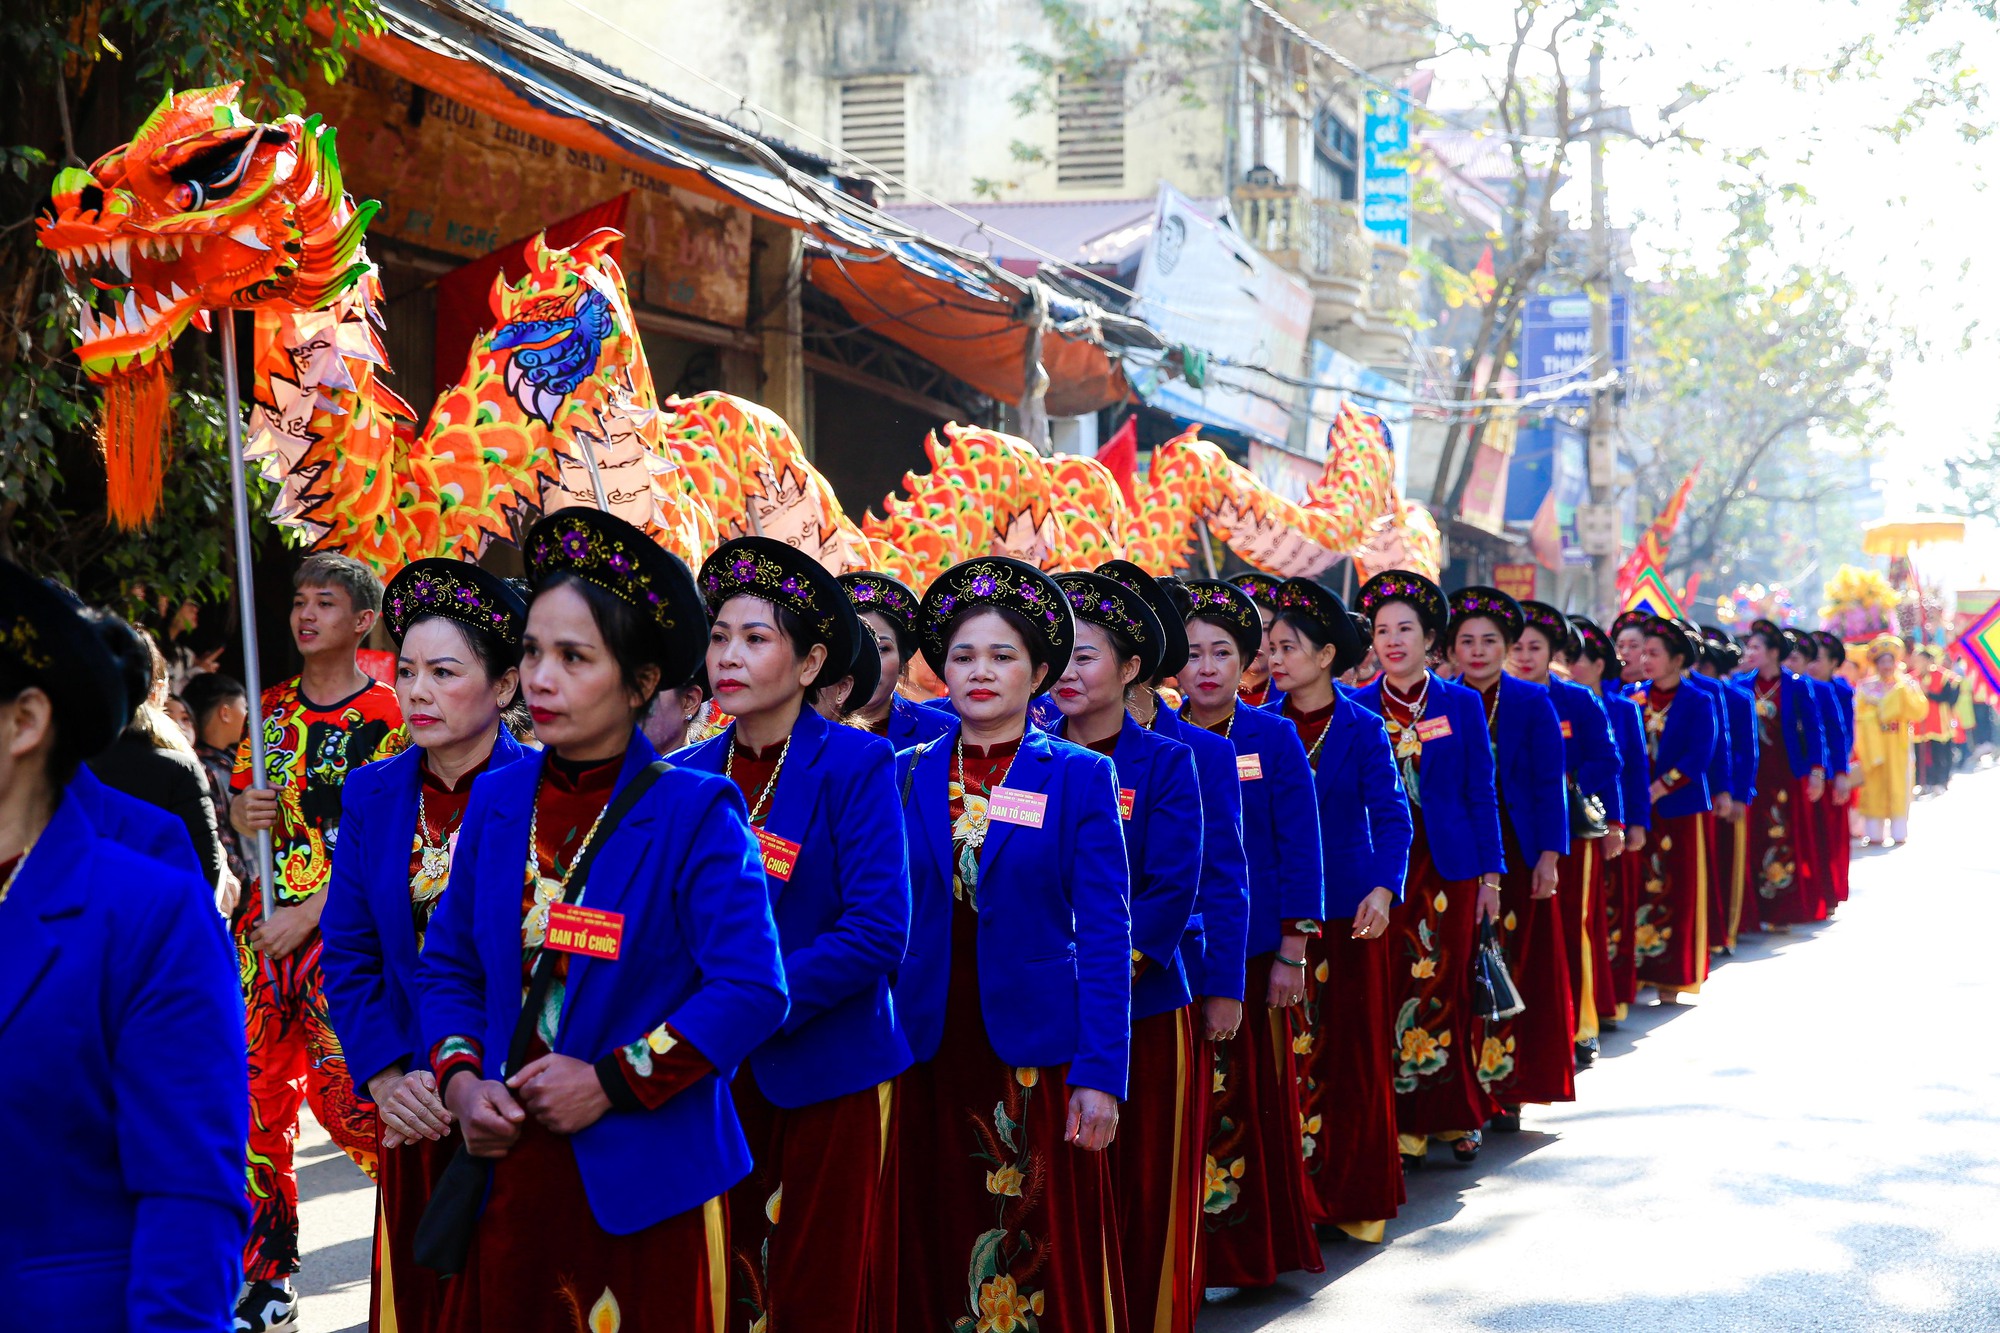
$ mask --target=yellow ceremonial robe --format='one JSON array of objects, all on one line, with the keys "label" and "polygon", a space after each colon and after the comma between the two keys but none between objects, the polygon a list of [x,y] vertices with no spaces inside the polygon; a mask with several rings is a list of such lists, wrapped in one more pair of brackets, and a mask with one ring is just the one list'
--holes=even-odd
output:
[{"label": "yellow ceremonial robe", "polygon": [[1912,787],[1912,726],[1927,713],[1929,702],[1911,676],[1899,672],[1894,681],[1886,683],[1871,676],[1856,686],[1856,746],[1861,784],[1855,800],[1862,819],[1902,818],[1908,814]]}]

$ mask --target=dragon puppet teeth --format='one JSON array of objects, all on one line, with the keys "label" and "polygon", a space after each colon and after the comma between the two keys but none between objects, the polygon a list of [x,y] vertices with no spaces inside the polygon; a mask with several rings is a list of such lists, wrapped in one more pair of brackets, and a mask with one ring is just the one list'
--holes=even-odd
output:
[{"label": "dragon puppet teeth", "polygon": [[232,229],[228,234],[231,239],[249,248],[261,251],[267,251],[271,248],[260,239],[253,224],[245,222]]},{"label": "dragon puppet teeth", "polygon": [[131,278],[131,242],[119,238],[109,243],[109,249],[113,260],[127,279]]}]

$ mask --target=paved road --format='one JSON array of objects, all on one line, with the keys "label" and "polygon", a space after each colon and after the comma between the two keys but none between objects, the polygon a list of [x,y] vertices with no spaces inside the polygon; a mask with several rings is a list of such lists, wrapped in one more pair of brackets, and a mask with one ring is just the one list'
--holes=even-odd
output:
[{"label": "paved road", "polygon": [[[1366,1329],[1372,1333],[1510,1331],[1854,1330],[1865,1333],[2000,1329],[2000,928],[2000,768],[1962,776],[1947,795],[1918,805],[1910,848],[1856,856],[1853,900],[1828,925],[1747,942],[1686,1007],[1636,1010],[1569,1107],[1530,1112],[1522,1134],[1497,1139],[1474,1170],[1438,1163],[1411,1178],[1411,1199],[1385,1246],[1330,1245],[1326,1274],[1235,1297],[1204,1312],[1200,1333]],[[370,1193],[315,1129],[304,1152],[305,1330],[316,1333],[365,1325]]]}]

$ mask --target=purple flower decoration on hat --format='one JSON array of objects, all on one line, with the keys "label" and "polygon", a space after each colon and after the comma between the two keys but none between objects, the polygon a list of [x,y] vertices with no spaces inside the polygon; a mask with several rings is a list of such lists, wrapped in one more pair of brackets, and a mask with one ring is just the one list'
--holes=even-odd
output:
[{"label": "purple flower decoration on hat", "polygon": [[572,527],[559,533],[558,542],[565,555],[574,560],[581,560],[588,552],[589,547],[588,534],[580,528]]},{"label": "purple flower decoration on hat", "polygon": [[986,598],[993,596],[998,589],[998,581],[992,574],[982,573],[975,576],[970,583],[968,591],[975,597]]},{"label": "purple flower decoration on hat", "polygon": [[854,589],[854,601],[859,602],[872,602],[877,600],[878,590],[875,585],[867,583],[858,583]]}]

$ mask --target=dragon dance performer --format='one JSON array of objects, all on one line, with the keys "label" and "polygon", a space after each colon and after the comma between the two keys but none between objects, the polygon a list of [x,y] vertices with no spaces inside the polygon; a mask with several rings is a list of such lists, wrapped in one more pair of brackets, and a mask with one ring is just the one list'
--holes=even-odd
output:
[{"label": "dragon dance performer", "polygon": [[1390,938],[1397,964],[1393,1053],[1400,1147],[1406,1166],[1421,1166],[1432,1138],[1451,1143],[1454,1157],[1464,1165],[1476,1160],[1490,1104],[1478,1080],[1479,1024],[1470,1011],[1470,966],[1478,919],[1498,917],[1500,879],[1506,868],[1487,716],[1479,693],[1441,678],[1428,669],[1428,654],[1445,634],[1449,612],[1445,596],[1432,581],[1408,571],[1391,569],[1368,580],[1356,600],[1370,622],[1382,676],[1356,695],[1363,706],[1383,717],[1411,807],[1414,831],[1404,899],[1391,915]]},{"label": "dragon dance performer", "polygon": [[919,623],[923,654],[946,683],[955,712],[951,731],[897,757],[912,881],[912,931],[894,995],[916,1062],[898,1084],[897,1217],[904,1220],[876,1326],[925,1333],[967,1320],[1099,1333],[1125,1328],[1109,1156],[1126,1087],[1131,983],[1129,888],[1113,762],[1028,726],[1029,703],[1067,664],[1076,633],[1067,600],[1049,576],[1027,563],[992,555],[961,563],[939,575],[924,599]]},{"label": "dragon dance performer", "polygon": [[1816,882],[1816,828],[1812,806],[1823,794],[1826,772],[1818,702],[1813,686],[1784,663],[1796,646],[1793,633],[1766,619],[1754,621],[1745,643],[1744,672],[1736,678],[1737,686],[1751,694],[1759,726],[1758,798],[1748,823],[1746,838],[1749,875],[1757,887],[1754,905],[1758,920],[1774,929],[1824,918],[1824,906]]},{"label": "dragon dance performer", "polygon": [[1717,820],[1717,863],[1721,870],[1711,887],[1710,952],[1733,953],[1740,933],[1748,887],[1748,820],[1756,799],[1760,748],[1754,705],[1749,693],[1734,681],[1742,659],[1742,648],[1718,627],[1703,626],[1698,647],[1702,655],[1700,670],[1704,677],[1731,686],[1721,694],[1730,739],[1730,791],[1734,800],[1729,818]]},{"label": "dragon dance performer", "polygon": [[1189,748],[1141,726],[1126,709],[1128,687],[1156,677],[1167,637],[1143,585],[1140,592],[1101,573],[1056,574],[1075,621],[1076,644],[1051,693],[1061,717],[1052,734],[1111,759],[1114,766],[1131,891],[1132,982],[1129,1086],[1109,1155],[1128,1322],[1133,1329],[1191,1331],[1202,1298],[1192,1261],[1200,1215],[1202,1173],[1199,1124],[1193,1117],[1198,1047],[1191,992],[1181,951],[1201,885],[1203,814],[1193,755]]},{"label": "dragon dance performer", "polygon": [[1602,926],[1606,967],[1604,984],[1595,988],[1600,1026],[1614,1026],[1623,1019],[1636,996],[1636,959],[1632,946],[1641,870],[1651,822],[1650,771],[1642,711],[1636,702],[1622,694],[1617,674],[1618,656],[1609,635],[1592,620],[1579,616],[1570,618],[1578,637],[1568,665],[1573,682],[1594,692],[1606,710],[1618,758],[1619,809],[1623,817],[1624,853],[1606,869]]},{"label": "dragon dance performer", "polygon": [[[1324,1271],[1300,1168],[1301,1120],[1295,1039],[1304,1034],[1296,1012],[1304,997],[1308,938],[1318,931],[1325,909],[1321,839],[1309,760],[1295,729],[1278,716],[1240,703],[1243,666],[1262,650],[1265,635],[1256,605],[1236,584],[1203,579],[1189,584],[1189,661],[1180,678],[1185,694],[1182,723],[1217,734],[1231,744],[1242,808],[1248,894],[1243,1016],[1236,1038],[1215,1043],[1209,1107],[1204,1136],[1203,1267],[1207,1286],[1267,1287],[1286,1271]],[[1210,987],[1226,984],[1217,981],[1220,960],[1206,967]]]},{"label": "dragon dance performer", "polygon": [[543,751],[476,780],[446,893],[428,931],[417,982],[429,1063],[471,1158],[492,1161],[490,1185],[460,1274],[447,1283],[437,1328],[453,1333],[575,1330],[576,1326],[722,1333],[727,1272],[725,1194],[751,1171],[751,1156],[724,1080],[784,1019],[787,993],[764,867],[734,783],[660,761],[637,727],[655,689],[693,676],[707,640],[702,602],[687,568],[630,524],[594,510],[566,508],[536,523],[524,546],[534,591],[523,636],[521,680]]},{"label": "dragon dance performer", "polygon": [[1811,633],[1815,653],[1807,673],[1832,693],[1833,713],[1824,720],[1828,754],[1835,775],[1828,794],[1819,807],[1822,821],[1818,844],[1828,869],[1829,909],[1848,898],[1852,843],[1849,831],[1849,816],[1856,776],[1855,688],[1835,673],[1847,660],[1846,644],[1835,633],[1823,630]]},{"label": "dragon dance performer", "polygon": [[1675,1003],[1680,992],[1697,992],[1707,973],[1707,838],[1711,808],[1708,781],[1719,729],[1715,703],[1705,694],[1683,688],[1687,671],[1698,652],[1688,635],[1674,623],[1654,616],[1644,623],[1637,661],[1644,678],[1634,693],[1643,710],[1651,777],[1652,827],[1649,852],[1644,856],[1632,938],[1639,984],[1654,986],[1661,1003]]},{"label": "dragon dance performer", "polygon": [[1277,591],[1282,581],[1276,577],[1256,571],[1248,571],[1234,577],[1232,582],[1249,596],[1256,608],[1262,627],[1263,638],[1256,653],[1243,670],[1242,698],[1253,707],[1262,707],[1275,701],[1270,678],[1269,634],[1277,609]]},{"label": "dragon dance performer", "polygon": [[[1518,600],[1495,588],[1475,585],[1451,593],[1446,637],[1461,686],[1474,691],[1482,709],[1479,733],[1491,746],[1505,867],[1500,879],[1497,911],[1490,914],[1526,1007],[1516,1017],[1472,1028],[1472,1042],[1458,1046],[1474,1063],[1481,1089],[1496,1104],[1495,1129],[1518,1130],[1522,1104],[1573,1101],[1578,1024],[1564,918],[1585,894],[1584,885],[1573,883],[1558,897],[1560,862],[1570,852],[1570,827],[1565,784],[1564,725],[1547,687],[1504,670],[1528,623]],[[1447,953],[1445,964],[1466,971],[1466,963]]]},{"label": "dragon dance performer", "polygon": [[910,1065],[910,1050],[891,995],[891,978],[907,947],[911,912],[908,866],[889,744],[863,730],[830,723],[815,708],[833,663],[876,653],[875,641],[850,607],[849,594],[816,559],[785,543],[752,535],[723,543],[703,562],[698,581],[712,619],[706,666],[719,706],[735,719],[724,733],[672,757],[677,765],[730,778],[741,792],[763,855],[791,1003],[782,1029],[753,1052],[733,1083],[734,1100],[757,1165],[730,1193],[730,1329],[867,1328],[871,1257],[895,1248],[880,1244],[889,1209],[883,1194],[893,1111],[893,1080]]},{"label": "dragon dance performer", "polygon": [[1382,721],[1335,684],[1363,658],[1363,640],[1341,598],[1309,580],[1291,579],[1278,590],[1280,607],[1271,630],[1273,681],[1285,694],[1278,708],[1297,730],[1312,767],[1322,837],[1326,919],[1319,934],[1309,935],[1300,1069],[1304,1157],[1309,1215],[1316,1224],[1376,1244],[1405,1199],[1398,1149],[1395,1098],[1386,1054],[1393,1036],[1394,957],[1387,938],[1391,912],[1401,895],[1412,830],[1409,809]]},{"label": "dragon dance performer", "polygon": [[1523,601],[1524,626],[1509,655],[1509,671],[1520,678],[1547,688],[1559,719],[1563,741],[1569,849],[1560,860],[1557,908],[1569,970],[1577,1064],[1585,1068],[1596,1059],[1601,1016],[1613,1007],[1600,1002],[1599,990],[1609,988],[1609,963],[1605,937],[1605,890],[1623,853],[1624,814],[1618,750],[1605,707],[1596,691],[1553,673],[1555,662],[1571,662],[1582,653],[1579,633],[1563,613],[1547,602]]},{"label": "dragon dance performer", "polygon": [[435,1325],[442,1293],[435,1275],[413,1262],[415,1228],[453,1150],[453,1123],[428,1066],[417,1011],[417,971],[427,928],[445,888],[475,778],[506,767],[526,753],[503,724],[502,714],[519,701],[518,659],[527,605],[506,583],[470,562],[429,558],[409,565],[392,580],[384,595],[384,620],[397,649],[396,698],[413,743],[409,750],[353,773],[342,792],[343,817],[322,924],[326,1002],[358,1094],[376,1107],[381,1145],[378,1161],[379,1204],[370,1315],[372,1329],[427,1329]]},{"label": "dragon dance performer", "polygon": [[0,1281],[8,1327],[102,1331],[225,1328],[241,1275],[241,1245],[250,1217],[242,1180],[248,1104],[243,1031],[231,949],[212,891],[180,854],[156,860],[103,833],[68,788],[82,761],[105,751],[126,725],[128,704],[117,664],[84,609],[12,562],[0,560],[0,989],[0,1130],[14,1146],[0,1226]]},{"label": "dragon dance performer", "polygon": [[296,1320],[297,1297],[288,1278],[299,1269],[297,1185],[292,1156],[301,1107],[306,1101],[335,1143],[372,1176],[375,1172],[377,1117],[361,1104],[328,1013],[320,965],[319,922],[336,847],[343,786],[348,776],[369,762],[401,752],[407,740],[392,686],[372,680],[358,665],[357,650],[381,613],[382,585],[363,563],[349,556],[320,552],[306,558],[295,575],[290,630],[304,665],[299,676],[264,689],[259,724],[264,728],[267,790],[252,788],[248,736],[237,751],[230,819],[247,840],[268,829],[274,838],[276,912],[264,920],[259,886],[245,885],[246,906],[236,927],[248,1042],[250,1091],[249,1186],[255,1217],[245,1251],[245,1285],[238,1311],[238,1330],[259,1333]]},{"label": "dragon dance performer", "polygon": [[857,720],[875,734],[886,738],[893,750],[900,750],[942,734],[949,729],[949,718],[938,709],[926,708],[905,695],[917,657],[920,599],[907,585],[889,575],[871,570],[842,574],[839,581],[867,633],[873,635],[881,660],[880,678],[870,699],[850,701]]},{"label": "dragon dance performer", "polygon": [[1856,806],[1863,823],[1863,845],[1902,845],[1908,841],[1908,814],[1913,789],[1912,728],[1923,716],[1928,703],[1919,684],[1903,669],[1905,645],[1898,636],[1883,634],[1867,647],[1871,674],[1856,687],[1856,748],[1861,784]]}]

